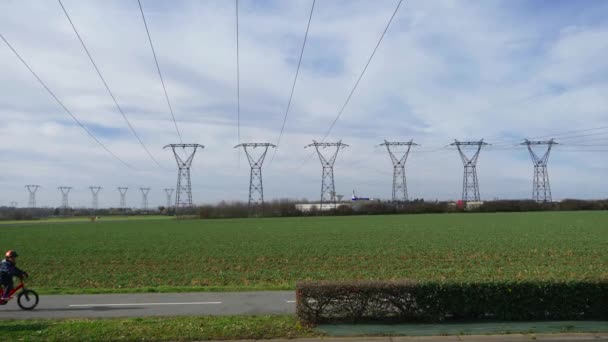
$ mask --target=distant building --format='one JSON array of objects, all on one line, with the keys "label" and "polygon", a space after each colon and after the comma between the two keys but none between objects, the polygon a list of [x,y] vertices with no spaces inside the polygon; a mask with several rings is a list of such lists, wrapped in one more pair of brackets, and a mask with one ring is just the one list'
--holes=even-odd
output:
[{"label": "distant building", "polygon": [[476,209],[482,206],[484,202],[480,201],[468,201],[470,202],[466,202],[466,206],[465,209],[467,210]]},{"label": "distant building", "polygon": [[469,201],[459,200],[456,202],[456,206],[459,208],[467,210],[476,209],[482,206],[484,202],[480,201]]},{"label": "distant building", "polygon": [[340,206],[350,206],[350,204],[348,203],[323,203],[322,207],[321,204],[317,203],[307,203],[303,204],[295,204],[296,211],[297,210],[298,210],[302,212],[308,212],[316,210],[321,211],[326,211],[330,210],[335,209]]}]

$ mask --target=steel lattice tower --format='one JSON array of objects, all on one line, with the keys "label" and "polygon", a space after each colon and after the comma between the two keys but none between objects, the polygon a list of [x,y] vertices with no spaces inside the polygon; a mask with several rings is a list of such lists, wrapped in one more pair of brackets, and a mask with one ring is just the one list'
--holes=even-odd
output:
[{"label": "steel lattice tower", "polygon": [[117,188],[120,194],[120,208],[122,209],[126,209],[126,195],[128,188],[129,187],[119,187]]},{"label": "steel lattice tower", "polygon": [[150,188],[145,188],[141,187],[140,190],[142,194],[142,209],[147,210],[148,208],[148,194],[150,190]]},{"label": "steel lattice tower", "polygon": [[[335,208],[336,204],[336,195],[335,188],[333,167],[339,151],[349,146],[339,141],[336,143],[320,143],[314,140],[313,139],[313,144],[308,145],[304,148],[315,147],[317,153],[322,166],[322,181],[321,190],[320,209],[322,209],[324,203],[332,203]],[[321,151],[328,148],[335,148],[335,151],[331,152],[330,158],[326,158]]]},{"label": "steel lattice tower", "polygon": [[58,188],[62,194],[62,207],[64,211],[64,213],[68,213],[67,212],[69,205],[68,197],[69,193],[72,188],[73,187],[62,186],[60,187],[58,187]]},{"label": "steel lattice tower", "polygon": [[[205,146],[198,144],[171,144],[164,147],[165,148],[170,147],[174,154],[178,167],[178,177],[176,191],[176,202],[175,207],[176,213],[179,208],[188,208],[193,206],[192,201],[191,181],[190,174],[190,169],[193,159],[198,148],[203,149]],[[180,147],[184,153],[187,148],[192,150],[184,161],[178,153]]]},{"label": "steel lattice tower", "polygon": [[[276,145],[268,143],[243,143],[234,147],[237,148],[242,147],[248,159],[251,169],[250,174],[249,197],[248,202],[249,216],[263,216],[264,198],[263,191],[262,170],[262,166],[269,147],[275,149]],[[262,152],[256,156],[254,156],[254,150],[259,147]]]},{"label": "steel lattice tower", "polygon": [[28,204],[29,208],[36,208],[36,194],[37,190],[41,187],[38,185],[26,185],[25,187],[27,188],[29,195],[29,199]]},{"label": "steel lattice tower", "polygon": [[[465,202],[474,201],[480,201],[480,195],[477,174],[476,164],[482,147],[490,144],[484,143],[483,139],[479,141],[471,141],[461,142],[457,140],[449,146],[456,146],[458,150],[464,165],[464,170],[462,194],[462,198]],[[464,146],[476,146],[476,151],[471,158],[467,157],[462,148]]]},{"label": "steel lattice tower", "polygon": [[90,188],[92,196],[92,208],[96,210],[97,208],[98,210],[98,195],[102,187],[98,186],[92,186],[88,187]]},{"label": "steel lattice tower", "polygon": [[164,190],[166,194],[167,200],[167,209],[171,208],[172,207],[172,203],[171,198],[174,191],[174,189],[170,188],[169,188],[164,189]]},{"label": "steel lattice tower", "polygon": [[[405,165],[412,146],[419,146],[411,140],[408,142],[390,142],[386,141],[379,146],[386,146],[388,152],[393,164],[393,176],[392,197],[392,201],[397,202],[404,202],[408,201],[408,196],[405,169]],[[391,148],[397,146],[407,146],[406,150],[400,158],[397,158]]]},{"label": "steel lattice tower", "polygon": [[[526,145],[531,156],[534,166],[533,188],[532,197],[536,202],[552,202],[552,197],[549,180],[547,165],[548,160],[552,146],[557,144],[553,139],[546,141],[530,141],[526,139],[521,145]],[[546,152],[540,157],[533,151],[532,146],[535,145],[548,145]]]}]

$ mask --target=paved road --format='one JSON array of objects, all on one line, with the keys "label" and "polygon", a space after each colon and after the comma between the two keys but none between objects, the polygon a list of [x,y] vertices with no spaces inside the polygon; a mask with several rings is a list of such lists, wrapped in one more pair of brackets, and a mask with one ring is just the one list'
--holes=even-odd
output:
[{"label": "paved road", "polygon": [[288,314],[295,313],[295,293],[291,291],[271,291],[267,292],[201,293],[155,294],[116,294],[94,295],[41,295],[39,304],[34,311],[24,311],[19,308],[16,302],[16,298],[4,306],[0,306],[0,319],[72,318],[116,317],[172,316],[189,315],[279,314]]}]

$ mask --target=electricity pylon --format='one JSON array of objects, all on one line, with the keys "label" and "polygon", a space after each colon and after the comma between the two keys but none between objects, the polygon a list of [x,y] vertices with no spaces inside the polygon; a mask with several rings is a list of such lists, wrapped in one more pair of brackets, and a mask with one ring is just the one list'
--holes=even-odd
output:
[{"label": "electricity pylon", "polygon": [[[243,143],[233,147],[236,148],[242,147],[248,159],[251,169],[250,174],[249,197],[248,202],[249,216],[263,216],[264,197],[263,193],[262,166],[269,147],[275,149],[276,145],[269,143]],[[254,155],[256,148],[260,148],[260,154]]]},{"label": "electricity pylon", "polygon": [[170,188],[165,188],[164,190],[166,194],[167,202],[166,207],[167,205],[167,209],[171,208],[172,207],[172,203],[171,198],[174,191],[174,189]]},{"label": "electricity pylon", "polygon": [[[388,152],[393,164],[393,175],[392,198],[392,202],[404,202],[408,201],[408,196],[405,169],[405,165],[412,146],[419,146],[411,140],[408,142],[390,142],[386,141],[379,146],[386,146]],[[391,147],[406,146],[407,148],[405,152],[398,158],[391,149]]]},{"label": "electricity pylon", "polygon": [[141,187],[140,190],[142,194],[142,209],[147,210],[148,208],[148,194],[150,190],[150,188],[145,188]]},{"label": "electricity pylon", "polygon": [[[534,166],[533,188],[532,197],[536,202],[552,202],[552,197],[547,166],[549,155],[553,145],[558,144],[553,139],[546,141],[530,141],[526,138],[522,145],[526,145],[532,159]],[[540,157],[536,154],[532,148],[534,146],[544,145],[548,146],[546,152]]]},{"label": "electricity pylon", "polygon": [[30,208],[36,208],[36,194],[37,190],[41,187],[38,185],[27,185],[25,186],[27,189],[29,194],[29,198],[28,205]]},{"label": "electricity pylon", "polygon": [[128,188],[129,187],[119,187],[117,188],[120,194],[120,208],[124,210],[125,208],[126,210],[126,195]]},{"label": "electricity pylon", "polygon": [[98,210],[98,195],[100,191],[102,188],[99,186],[91,186],[88,188],[90,188],[92,196],[92,208],[96,210],[97,208]]},{"label": "electricity pylon", "polygon": [[[449,146],[456,146],[460,155],[464,166],[464,170],[462,194],[462,199],[466,202],[473,201],[480,202],[480,195],[477,174],[476,164],[482,147],[488,145],[490,145],[482,141],[469,141],[461,142],[457,140]],[[476,151],[471,158],[467,157],[462,148],[464,146],[472,146],[476,147]]]},{"label": "electricity pylon", "polygon": [[[193,206],[192,201],[191,181],[190,174],[190,168],[197,149],[203,149],[205,146],[198,144],[171,144],[164,147],[165,148],[170,147],[174,154],[178,167],[178,177],[176,191],[176,202],[175,206],[176,214],[179,208],[189,208]],[[179,149],[182,148],[182,152],[186,153],[186,149],[191,149],[185,160],[179,156]]]},{"label": "electricity pylon", "polygon": [[62,195],[62,208],[64,212],[64,215],[67,215],[68,211],[69,204],[68,197],[69,193],[72,188],[73,187],[62,186],[58,187]]},{"label": "electricity pylon", "polygon": [[[333,168],[338,152],[342,149],[349,146],[339,141],[336,143],[320,143],[314,140],[313,139],[313,144],[308,145],[304,148],[315,147],[317,153],[322,166],[322,178],[321,191],[320,208],[322,211],[324,203],[331,203],[335,209],[336,205],[336,197]],[[327,158],[323,155],[322,151],[328,148],[336,148]]]}]

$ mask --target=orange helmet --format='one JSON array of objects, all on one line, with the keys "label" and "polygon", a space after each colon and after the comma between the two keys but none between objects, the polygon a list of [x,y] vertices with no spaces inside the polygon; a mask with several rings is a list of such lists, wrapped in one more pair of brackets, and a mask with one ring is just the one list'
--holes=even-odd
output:
[{"label": "orange helmet", "polygon": [[11,258],[18,257],[18,253],[17,252],[13,250],[10,250],[6,252],[5,255],[6,258]]}]

